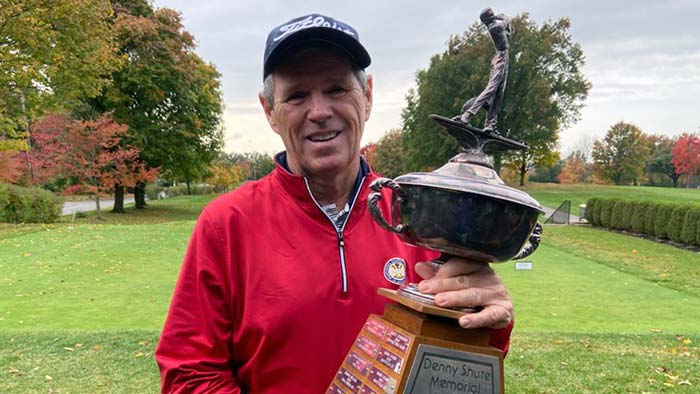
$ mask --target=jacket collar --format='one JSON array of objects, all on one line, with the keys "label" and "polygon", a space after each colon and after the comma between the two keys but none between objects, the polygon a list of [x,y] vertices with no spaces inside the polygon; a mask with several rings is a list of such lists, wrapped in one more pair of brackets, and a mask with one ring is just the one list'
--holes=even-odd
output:
[{"label": "jacket collar", "polygon": [[[277,187],[288,197],[292,200],[291,202],[298,204],[313,217],[323,221],[328,220],[318,207],[311,197],[311,193],[303,176],[294,174],[287,168],[286,153],[283,151],[274,156],[276,167],[272,174],[273,180]],[[351,226],[364,211],[366,206],[366,200],[369,193],[369,183],[377,176],[362,156],[361,163],[356,182],[355,189],[351,195],[349,202],[355,201],[346,228]]]}]

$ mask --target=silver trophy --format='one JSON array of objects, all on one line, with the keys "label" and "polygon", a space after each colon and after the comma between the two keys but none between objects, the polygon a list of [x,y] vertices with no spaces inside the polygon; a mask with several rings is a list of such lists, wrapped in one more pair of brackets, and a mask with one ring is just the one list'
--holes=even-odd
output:
[{"label": "silver trophy", "polygon": [[[480,18],[488,28],[496,49],[490,78],[486,88],[479,95],[465,102],[462,113],[451,118],[435,115],[429,117],[456,139],[463,149],[447,163],[433,172],[416,172],[402,175],[394,179],[380,178],[370,186],[373,191],[367,199],[372,216],[384,229],[397,233],[402,240],[410,244],[442,252],[441,258],[434,262],[437,266],[454,255],[485,263],[499,262],[523,258],[531,254],[538,246],[542,227],[537,221],[539,214],[543,213],[541,205],[527,193],[507,186],[498,175],[486,154],[500,151],[527,149],[527,145],[502,136],[495,130],[497,109],[504,91],[507,77],[508,58],[507,54],[510,23],[509,18],[494,15],[492,9],[485,9]],[[429,304],[434,304],[434,295],[420,293],[415,284],[407,284],[398,291],[403,295]],[[385,218],[379,206],[382,196],[380,192],[385,186],[392,189],[389,219]],[[469,117],[483,107],[488,108],[488,115],[483,130],[469,124]]]}]

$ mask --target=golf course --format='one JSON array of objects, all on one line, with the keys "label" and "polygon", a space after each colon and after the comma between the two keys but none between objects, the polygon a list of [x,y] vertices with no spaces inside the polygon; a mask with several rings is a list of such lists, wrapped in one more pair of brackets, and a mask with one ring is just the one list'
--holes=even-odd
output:
[{"label": "golf course", "polygon": [[[180,197],[151,202],[141,213],[127,207],[127,214],[106,214],[103,221],[91,215],[50,225],[0,225],[0,387],[0,393],[159,393],[159,375],[153,354],[192,228],[201,209],[214,195]],[[700,391],[700,254],[639,238],[580,225],[545,227],[540,248],[526,260],[533,262],[530,270],[516,270],[513,261],[493,266],[506,283],[516,308],[515,327],[505,367],[507,393],[691,393]],[[552,205],[568,197],[574,206],[592,191],[540,190],[533,186],[532,194]],[[682,190],[689,196],[663,195],[663,188],[639,188],[662,195],[655,198],[700,200],[697,190]],[[630,196],[631,187],[616,187],[617,192]]]}]

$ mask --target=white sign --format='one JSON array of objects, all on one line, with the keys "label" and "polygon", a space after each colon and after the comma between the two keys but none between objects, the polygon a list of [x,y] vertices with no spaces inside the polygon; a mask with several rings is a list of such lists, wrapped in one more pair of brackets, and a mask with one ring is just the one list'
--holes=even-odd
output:
[{"label": "white sign", "polygon": [[515,263],[515,269],[518,270],[532,270],[533,266],[533,263],[529,261],[520,261]]}]

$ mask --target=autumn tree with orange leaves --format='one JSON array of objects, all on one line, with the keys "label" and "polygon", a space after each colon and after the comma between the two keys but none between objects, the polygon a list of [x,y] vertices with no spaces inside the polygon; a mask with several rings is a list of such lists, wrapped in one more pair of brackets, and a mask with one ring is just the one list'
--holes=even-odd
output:
[{"label": "autumn tree with orange leaves", "polygon": [[[98,219],[101,215],[99,196],[114,189],[115,183],[133,187],[138,183],[155,180],[158,169],[149,169],[143,161],[139,159],[139,150],[134,146],[123,143],[123,139],[127,136],[128,127],[114,121],[110,115],[103,115],[94,120],[73,120],[61,115],[50,115],[37,122],[34,126],[32,158],[38,171],[37,179],[47,179],[60,175],[73,179],[75,184],[82,185],[95,196]],[[114,212],[123,212],[123,207],[115,206]]]}]

